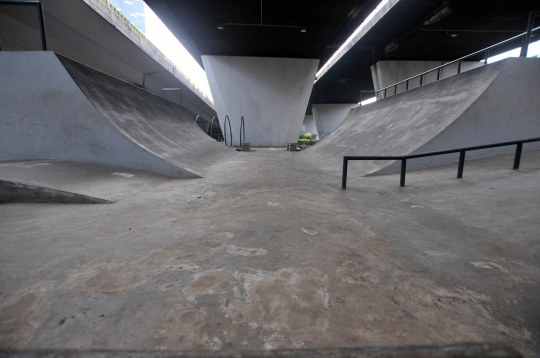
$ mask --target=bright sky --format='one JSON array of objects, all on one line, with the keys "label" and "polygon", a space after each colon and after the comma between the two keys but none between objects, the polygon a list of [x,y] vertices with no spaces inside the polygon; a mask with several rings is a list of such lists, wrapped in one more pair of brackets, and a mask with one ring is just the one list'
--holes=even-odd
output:
[{"label": "bright sky", "polygon": [[146,37],[165,54],[166,57],[170,60],[183,72],[213,101],[205,72],[202,68],[191,55],[162,22],[152,10],[144,3],[146,33]]},{"label": "bright sky", "polygon": [[[498,55],[497,56],[489,57],[488,59],[488,63],[493,63],[506,58],[511,57],[519,57],[521,51],[521,47],[514,49]],[[540,41],[530,43],[528,49],[527,57],[535,57],[540,56]]]}]

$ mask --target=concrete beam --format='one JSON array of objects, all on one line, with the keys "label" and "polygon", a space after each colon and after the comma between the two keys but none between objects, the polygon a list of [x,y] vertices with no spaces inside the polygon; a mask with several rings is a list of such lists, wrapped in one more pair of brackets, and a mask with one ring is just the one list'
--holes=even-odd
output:
[{"label": "concrete beam", "polygon": [[296,142],[301,128],[312,87],[319,60],[310,59],[244,57],[221,56],[202,56],[203,62],[210,86],[221,126],[225,132],[227,128],[224,122],[226,114],[231,119],[233,145],[239,145],[240,121],[243,115],[245,122],[246,142],[250,142],[252,146],[285,146],[287,142]]},{"label": "concrete beam", "polygon": [[318,138],[318,132],[314,116],[312,115],[305,115],[304,120],[302,127],[301,133],[305,133],[307,132],[313,135],[317,135],[317,139]]}]

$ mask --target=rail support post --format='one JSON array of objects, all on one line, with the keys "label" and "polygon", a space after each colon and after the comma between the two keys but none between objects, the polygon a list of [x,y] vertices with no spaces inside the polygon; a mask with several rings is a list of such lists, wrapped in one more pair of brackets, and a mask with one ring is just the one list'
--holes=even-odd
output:
[{"label": "rail support post", "polygon": [[518,143],[516,147],[515,157],[514,160],[513,169],[515,170],[519,169],[522,151],[523,145],[523,143]]},{"label": "rail support post", "polygon": [[465,155],[466,151],[462,150],[460,152],[458,168],[457,174],[457,178],[461,178],[463,177],[463,173],[465,160]]},{"label": "rail support post", "polygon": [[406,167],[407,159],[401,159],[401,166],[400,183],[400,187],[404,187],[405,185],[405,181]]},{"label": "rail support post", "polygon": [[342,180],[342,189],[345,190],[346,188],[347,177],[348,165],[348,160],[345,156],[343,159],[343,163]]}]

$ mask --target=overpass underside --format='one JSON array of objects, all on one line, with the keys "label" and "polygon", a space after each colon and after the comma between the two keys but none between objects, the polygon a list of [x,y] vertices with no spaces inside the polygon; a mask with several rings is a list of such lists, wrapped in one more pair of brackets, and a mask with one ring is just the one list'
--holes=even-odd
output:
[{"label": "overpass underside", "polygon": [[[400,188],[392,163],[380,162],[350,167],[348,191],[340,190],[342,156],[353,154],[408,154],[430,149],[538,136],[538,59],[514,59],[480,68],[392,96],[371,105],[353,108],[333,133],[304,153],[289,152],[282,148],[262,148],[238,153],[213,140],[196,126],[188,109],[54,53],[0,53],[2,79],[12,81],[2,89],[1,125],[0,198],[7,203],[0,204],[0,285],[0,349],[44,348],[236,351],[280,349],[461,344],[467,342],[503,342],[529,357],[537,357],[540,339],[540,266],[538,184],[540,177],[540,151],[525,151],[519,172],[511,169],[512,156],[495,151],[467,163],[464,178],[455,179],[455,157],[421,164],[408,174],[408,187]],[[224,98],[244,89],[250,106],[266,91],[249,81],[258,76],[272,78],[254,66],[253,75],[242,74],[228,58],[225,65],[209,57],[209,69],[227,65],[225,80],[216,73],[214,87],[222,90],[223,102],[215,97],[218,110],[237,110]],[[316,71],[311,60],[301,64],[277,64],[275,72],[297,75],[288,103],[275,103],[276,114],[294,117],[294,128],[279,128],[285,142],[300,128],[303,115],[293,104],[308,99],[302,84]],[[274,94],[287,89],[291,82],[275,81]],[[249,119],[246,114],[246,142],[254,138]],[[270,131],[265,138],[274,146],[281,145]],[[230,120],[239,120],[240,110]]]}]

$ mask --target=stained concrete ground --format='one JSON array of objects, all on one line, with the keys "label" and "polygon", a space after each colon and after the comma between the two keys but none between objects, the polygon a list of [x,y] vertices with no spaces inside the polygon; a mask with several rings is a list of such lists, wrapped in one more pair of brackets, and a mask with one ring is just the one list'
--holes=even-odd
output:
[{"label": "stained concrete ground", "polygon": [[400,189],[398,175],[363,177],[357,176],[352,162],[347,190],[340,190],[340,168],[313,162],[301,153],[258,149],[212,167],[206,178],[163,182],[109,205],[25,204],[0,204],[0,348],[234,349],[384,346],[465,342],[506,342],[531,358],[540,356],[540,207],[539,203],[540,151],[525,152],[520,171],[511,171],[512,155],[466,162],[464,179],[455,179],[456,164],[407,173],[407,187]]},{"label": "stained concrete ground", "polygon": [[138,192],[169,181],[168,177],[158,174],[119,166],[70,160],[55,160],[0,161],[0,180],[30,185],[41,188],[46,188],[80,194],[113,202],[125,199]]}]

